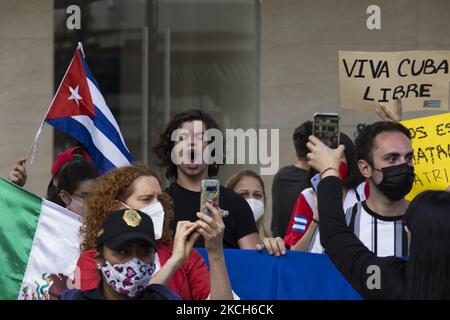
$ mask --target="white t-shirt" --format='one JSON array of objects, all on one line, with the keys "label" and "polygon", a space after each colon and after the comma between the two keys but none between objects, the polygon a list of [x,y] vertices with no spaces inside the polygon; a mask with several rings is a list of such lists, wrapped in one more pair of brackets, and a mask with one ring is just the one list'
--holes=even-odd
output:
[{"label": "white t-shirt", "polygon": [[[384,217],[379,215],[368,208],[366,201],[356,202],[351,205],[350,201],[346,204],[347,196],[344,202],[344,210],[346,217],[346,221],[350,228],[366,247],[380,257],[392,256],[403,257],[408,256],[408,245],[407,234],[404,227],[403,216],[391,217]],[[323,254],[324,250],[320,243],[320,235],[317,227],[311,241],[310,252]],[[364,198],[364,192],[362,194]]]},{"label": "white t-shirt", "polygon": [[[357,203],[366,199],[364,190],[366,182],[362,182],[356,189],[350,189],[347,193],[343,203],[343,208],[345,213],[349,208],[351,208]],[[312,238],[310,243],[309,252],[316,253],[323,253],[324,249],[320,243],[320,239],[319,228],[317,227],[315,232]],[[311,208],[315,207],[314,206],[313,196],[309,192],[304,194],[306,199]]]},{"label": "white t-shirt", "polygon": [[380,257],[392,256],[403,257],[407,256],[409,250],[407,237],[407,233],[404,227],[403,216],[391,217],[385,217],[381,216],[369,209],[365,201],[359,203],[357,208],[346,212],[346,219],[349,226],[366,247]]}]

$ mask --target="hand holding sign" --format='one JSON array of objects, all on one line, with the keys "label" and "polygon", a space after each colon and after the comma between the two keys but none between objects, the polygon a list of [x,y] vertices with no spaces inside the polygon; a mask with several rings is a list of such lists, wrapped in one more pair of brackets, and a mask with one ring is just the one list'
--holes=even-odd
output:
[{"label": "hand holding sign", "polygon": [[400,98],[396,100],[395,108],[395,112],[391,111],[386,105],[380,103],[379,106],[376,111],[377,113],[383,121],[396,122],[397,122],[401,121],[402,117],[402,103]]}]

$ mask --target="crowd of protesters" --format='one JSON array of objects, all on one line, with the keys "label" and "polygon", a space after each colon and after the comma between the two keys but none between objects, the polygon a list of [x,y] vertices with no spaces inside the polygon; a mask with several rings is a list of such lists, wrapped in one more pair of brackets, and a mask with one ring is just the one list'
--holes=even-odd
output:
[{"label": "crowd of protesters", "polygon": [[[82,216],[80,257],[76,266],[81,287],[53,293],[59,299],[95,300],[104,299],[222,299],[240,299],[232,290],[224,257],[224,248],[266,250],[270,255],[281,256],[288,250],[327,254],[342,274],[364,298],[450,299],[450,192],[428,191],[419,194],[410,204],[405,198],[413,186],[414,178],[413,152],[410,131],[400,124],[401,108],[395,114],[383,108],[378,112],[383,120],[365,126],[354,141],[340,132],[340,147],[332,150],[312,135],[312,122],[308,121],[300,125],[292,135],[298,162],[278,170],[272,185],[272,204],[271,231],[268,227],[266,185],[257,173],[247,170],[235,173],[219,189],[219,209],[208,204],[211,216],[199,211],[202,180],[216,177],[221,165],[193,162],[198,149],[203,153],[209,142],[196,138],[194,128],[198,123],[203,130],[219,129],[217,122],[208,114],[199,110],[188,110],[175,115],[166,126],[152,151],[170,183],[166,189],[153,169],[138,163],[115,169],[101,176],[83,146],[76,146],[58,154],[52,167],[52,176],[46,198]],[[178,129],[185,129],[192,141],[187,150],[190,161],[175,165],[170,157],[177,141],[172,141],[172,133]],[[11,182],[24,186],[27,179],[25,160],[21,159],[7,176]],[[380,266],[382,290],[369,290],[366,285],[368,276],[367,266]],[[208,252],[209,268],[197,249],[202,247]],[[320,179],[318,186],[311,185],[311,179],[318,175]]]}]

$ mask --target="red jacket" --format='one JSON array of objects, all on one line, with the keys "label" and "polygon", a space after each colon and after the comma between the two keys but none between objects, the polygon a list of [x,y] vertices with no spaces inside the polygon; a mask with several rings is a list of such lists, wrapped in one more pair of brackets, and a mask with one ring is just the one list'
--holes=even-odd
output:
[{"label": "red jacket", "polygon": [[[210,295],[210,274],[204,259],[194,248],[184,264],[174,275],[167,285],[185,300],[204,300]],[[94,257],[96,250],[90,250],[80,255],[77,264],[79,272],[80,289],[84,291],[96,288],[101,277],[97,269]],[[172,245],[166,245],[160,241],[157,241],[159,259],[161,266],[165,264],[172,254]]]},{"label": "red jacket", "polygon": [[[290,220],[284,239],[286,245],[291,247],[295,245],[303,236],[306,232],[310,225],[313,217],[313,213],[311,205],[313,201],[311,196],[308,195],[311,189],[306,189],[302,191],[298,197],[291,214]],[[369,183],[364,182],[363,190],[364,194],[364,201],[369,195]]]}]

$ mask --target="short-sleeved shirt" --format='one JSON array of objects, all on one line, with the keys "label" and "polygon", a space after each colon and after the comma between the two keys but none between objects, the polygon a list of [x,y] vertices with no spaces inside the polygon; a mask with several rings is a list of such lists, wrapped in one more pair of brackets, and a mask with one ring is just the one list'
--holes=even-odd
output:
[{"label": "short-sleeved shirt", "polygon": [[408,256],[409,246],[407,237],[407,233],[404,227],[404,215],[389,217],[382,216],[371,210],[367,205],[366,201],[364,201],[346,210],[346,219],[350,228],[367,248],[379,257],[385,257],[390,256],[403,257]]},{"label": "short-sleeved shirt", "polygon": [[[310,225],[313,217],[313,209],[315,206],[312,193],[312,188],[308,188],[301,192],[297,200],[291,215],[288,229],[284,238],[286,245],[291,246],[295,245],[303,236]],[[346,197],[343,203],[344,211],[352,207],[356,203],[360,201],[365,200],[368,194],[368,184],[363,181],[357,188],[348,190]],[[320,244],[320,237],[315,235],[312,240],[311,243],[310,251],[316,253],[324,251]]]},{"label": "short-sleeved shirt", "polygon": [[[228,188],[220,186],[219,205],[221,209],[228,213],[223,219],[225,226],[224,237],[223,242],[224,248],[239,248],[238,240],[250,234],[258,232],[252,211],[248,203],[244,198]],[[174,219],[171,226],[174,231],[178,221],[198,221],[196,214],[200,209],[200,197],[201,193],[185,189],[175,182],[168,187],[166,191],[171,197],[174,203]],[[203,237],[199,237],[195,243],[195,247],[203,247],[205,246]]]},{"label": "short-sleeved shirt", "polygon": [[[389,217],[385,217],[380,215],[368,208],[365,200],[368,195],[368,184],[364,182],[355,189],[350,189],[347,193],[343,205],[347,223],[350,228],[366,247],[380,257],[392,256],[403,257],[408,255],[408,244],[406,231],[404,229],[403,216]],[[302,237],[309,226],[312,218],[312,207],[314,207],[313,199],[307,188],[300,196],[298,204],[297,211],[293,210],[293,215],[291,219],[290,230],[287,235],[285,240],[288,245],[292,246]],[[324,249],[320,242],[320,231],[317,227],[312,237],[309,249],[309,252],[316,253],[324,253]],[[299,216],[304,218],[304,223],[299,222]]]},{"label": "short-sleeved shirt", "polygon": [[282,237],[285,235],[289,224],[291,213],[300,193],[309,186],[308,177],[308,171],[299,168],[292,165],[281,168],[274,177],[272,188],[272,214],[271,229],[274,235]]}]

